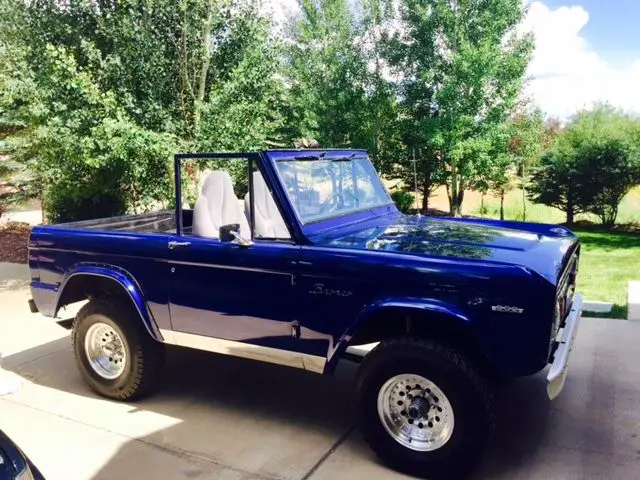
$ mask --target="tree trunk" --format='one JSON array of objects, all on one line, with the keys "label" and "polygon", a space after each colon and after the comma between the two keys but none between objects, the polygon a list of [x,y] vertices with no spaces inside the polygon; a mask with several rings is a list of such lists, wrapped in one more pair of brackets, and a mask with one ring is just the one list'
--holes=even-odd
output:
[{"label": "tree trunk", "polygon": [[483,192],[481,192],[481,197],[480,214],[483,219],[484,217],[484,201],[485,193]]},{"label": "tree trunk", "polygon": [[503,221],[504,219],[504,207],[505,191],[503,188],[500,192],[500,220]]},{"label": "tree trunk", "polygon": [[464,198],[465,191],[462,187],[462,182],[459,187],[460,189],[458,193],[457,208],[457,216],[461,216],[462,214],[462,206]]},{"label": "tree trunk", "polygon": [[428,189],[425,189],[423,193],[422,202],[422,208],[421,210],[423,214],[427,214],[429,202],[429,197],[430,193]]},{"label": "tree trunk", "polygon": [[448,192],[450,207],[450,215],[456,217],[460,217],[462,210],[462,204],[464,197],[464,181],[458,174],[455,168],[455,165],[452,165],[452,170],[448,186]]},{"label": "tree trunk", "polygon": [[566,216],[566,221],[567,225],[573,225],[574,221],[574,213],[573,208],[571,208],[567,207]]},{"label": "tree trunk", "polygon": [[214,2],[211,0],[208,4],[207,16],[203,26],[203,34],[201,56],[201,65],[194,108],[194,132],[197,134],[200,122],[202,106],[204,101],[206,89],[206,84],[211,58],[211,31],[214,7]]},{"label": "tree trunk", "polygon": [[571,192],[569,192],[567,196],[566,215],[566,221],[567,225],[573,225],[574,221],[574,211],[575,209],[573,200],[573,196]]},{"label": "tree trunk", "polygon": [[522,166],[522,182],[521,186],[522,188],[523,210],[523,221],[526,221],[526,213],[527,215],[526,206],[526,187],[525,180],[526,176],[525,163],[523,163]]}]

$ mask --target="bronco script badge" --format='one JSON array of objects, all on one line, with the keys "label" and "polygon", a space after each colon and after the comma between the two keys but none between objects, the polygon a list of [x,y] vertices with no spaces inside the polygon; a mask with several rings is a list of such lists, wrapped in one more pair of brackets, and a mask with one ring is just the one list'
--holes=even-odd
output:
[{"label": "bronco script badge", "polygon": [[310,291],[309,289],[309,293],[315,295],[339,296],[344,297],[352,296],[353,292],[346,290],[330,289],[325,287],[325,285],[321,283],[315,283]]}]

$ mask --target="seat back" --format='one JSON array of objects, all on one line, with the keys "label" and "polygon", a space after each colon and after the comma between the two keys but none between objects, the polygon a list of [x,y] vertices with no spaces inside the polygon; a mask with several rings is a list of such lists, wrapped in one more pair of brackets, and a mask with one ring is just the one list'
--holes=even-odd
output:
[{"label": "seat back", "polygon": [[200,196],[195,203],[193,215],[193,235],[211,238],[219,238],[219,230],[221,226],[231,224],[240,224],[240,236],[251,239],[249,225],[235,194],[232,181],[228,171],[213,171],[204,180]]},{"label": "seat back", "polygon": [[[269,238],[290,239],[290,234],[285,223],[261,173],[257,171],[253,173],[253,187],[255,199],[254,207],[255,223],[255,228],[254,230],[256,237]],[[250,219],[250,193],[245,194],[245,215]]]}]

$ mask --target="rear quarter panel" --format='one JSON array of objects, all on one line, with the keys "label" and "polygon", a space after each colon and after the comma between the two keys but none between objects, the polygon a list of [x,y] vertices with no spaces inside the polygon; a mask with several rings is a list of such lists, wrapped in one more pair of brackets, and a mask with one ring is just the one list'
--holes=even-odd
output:
[{"label": "rear quarter panel", "polygon": [[29,244],[29,263],[31,274],[31,288],[33,297],[41,313],[50,316],[54,315],[60,288],[69,276],[82,267],[91,266],[98,266],[114,267],[126,273],[136,281],[158,328],[170,328],[168,304],[168,282],[167,245],[170,235],[166,234],[146,234],[93,230],[80,230],[51,226],[39,226],[33,228]]}]

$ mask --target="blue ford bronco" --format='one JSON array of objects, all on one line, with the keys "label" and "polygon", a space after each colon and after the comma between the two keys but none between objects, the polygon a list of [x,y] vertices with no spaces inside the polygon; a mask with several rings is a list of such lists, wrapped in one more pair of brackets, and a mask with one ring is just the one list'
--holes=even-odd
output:
[{"label": "blue ford bronco", "polygon": [[[175,210],[34,227],[30,239],[31,309],[54,318],[65,305],[88,300],[73,321],[72,342],[79,371],[90,388],[109,399],[133,400],[148,392],[161,380],[165,345],[176,345],[285,365],[320,374],[331,374],[341,358],[361,361],[355,384],[356,414],[364,438],[382,459],[397,469],[433,479],[465,477],[479,461],[495,422],[494,403],[496,378],[532,375],[548,366],[548,395],[554,399],[564,386],[569,356],[581,314],[582,297],[575,291],[580,241],[562,226],[518,222],[403,215],[394,205],[364,150],[297,149],[253,153],[183,154],[175,156]],[[184,177],[180,170],[188,162],[193,168]]]}]

